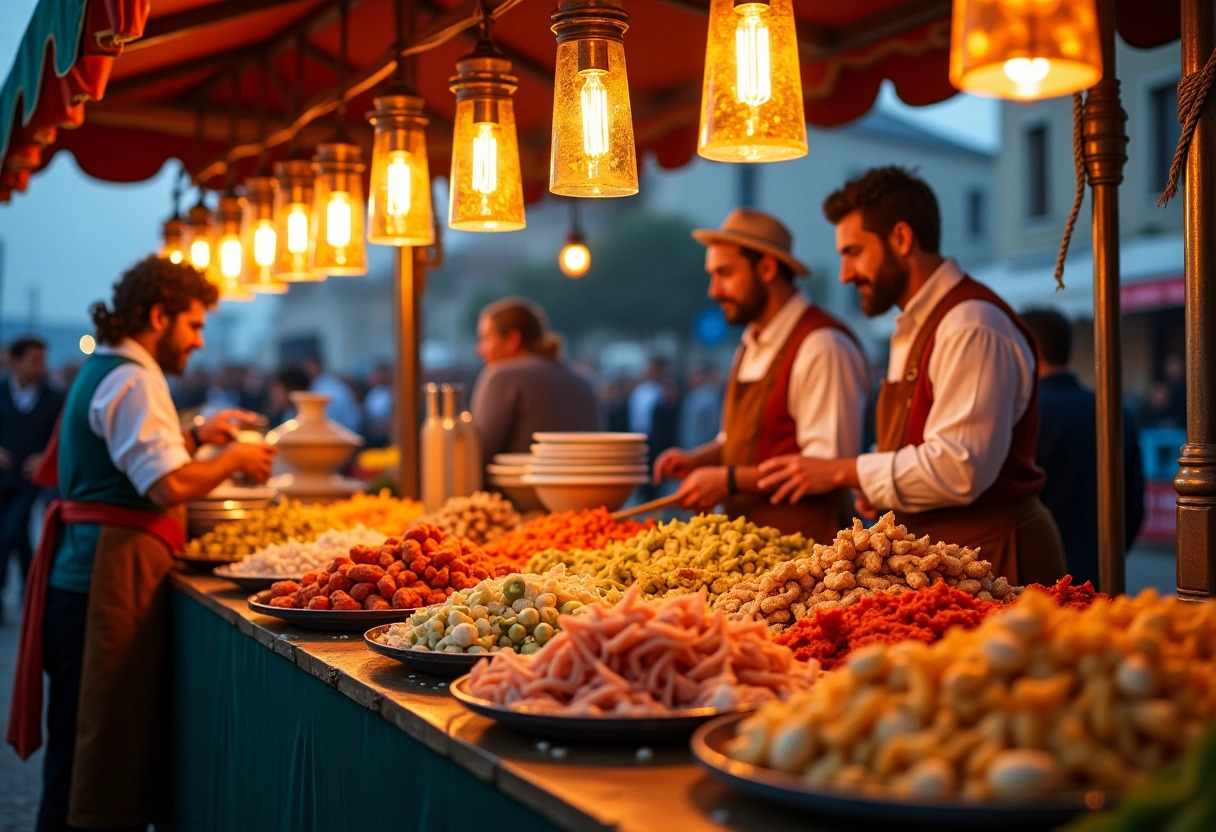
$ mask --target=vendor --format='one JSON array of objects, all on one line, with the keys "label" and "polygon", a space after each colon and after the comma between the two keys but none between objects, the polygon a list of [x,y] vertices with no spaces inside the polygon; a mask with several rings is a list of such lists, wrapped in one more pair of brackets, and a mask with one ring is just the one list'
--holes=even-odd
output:
[{"label": "vendor", "polygon": [[792,255],[792,235],[778,219],[759,211],[740,208],[732,212],[718,230],[694,230],[693,236],[707,247],[708,297],[717,302],[731,325],[747,325],[735,357],[724,400],[722,432],[712,441],[693,449],[671,449],[659,456],[654,467],[655,481],[670,477],[683,480],[677,493],[682,507],[702,512],[722,503],[728,514],[828,543],[847,522],[852,499],[846,489],[827,489],[819,495],[802,494],[789,505],[772,505],[760,488],[760,462],[787,454],[827,458],[856,455],[860,450],[868,380],[867,363],[858,342],[845,325],[814,304],[794,285],[795,278],[810,274],[806,266]]},{"label": "vendor", "polygon": [[550,331],[546,314],[540,306],[525,298],[509,297],[486,306],[479,315],[477,352],[486,364],[473,389],[470,407],[481,445],[483,463],[490,463],[499,453],[528,453],[536,431],[596,431],[600,429],[600,407],[593,381],[562,358],[562,338]]},{"label": "vendor", "polygon": [[[172,554],[185,543],[180,506],[203,496],[237,471],[261,482],[269,475],[274,449],[266,444],[234,444],[238,422],[261,418],[243,411],[225,411],[183,432],[165,377],[183,374],[192,351],[202,348],[206,311],[217,302],[217,289],[194,268],[151,256],[133,267],[115,284],[111,306],[98,302],[92,309],[99,347],[83,366],[69,391],[54,449],[62,498],[48,512],[28,583],[8,738],[24,759],[40,746],[42,668],[49,674],[48,737],[38,829],[138,827],[169,820],[168,799],[172,792],[165,743],[169,735],[167,577],[173,566]],[[208,461],[192,461],[193,452],[204,442],[229,446]]]},{"label": "vendor", "polygon": [[897,520],[917,535],[979,548],[995,574],[1015,583],[1053,583],[1065,573],[1059,531],[1039,498],[1045,475],[1035,462],[1039,426],[1038,387],[1033,339],[1015,313],[989,289],[966,276],[955,262],[938,253],[941,231],[937,199],[927,184],[899,167],[874,168],[830,195],[823,204],[826,217],[835,225],[842,281],[857,286],[863,312],[872,317],[900,307],[891,341],[888,374],[877,403],[877,452],[826,460],[787,455],[762,462],[761,488],[774,489],[772,501],[778,504],[847,486],[858,489],[872,507],[895,510]]}]

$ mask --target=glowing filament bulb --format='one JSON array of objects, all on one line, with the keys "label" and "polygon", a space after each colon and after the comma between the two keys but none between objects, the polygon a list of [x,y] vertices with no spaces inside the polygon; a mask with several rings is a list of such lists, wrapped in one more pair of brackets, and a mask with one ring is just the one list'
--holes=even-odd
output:
[{"label": "glowing filament bulb", "polygon": [[498,144],[492,123],[479,123],[477,132],[473,140],[472,189],[486,196],[497,190],[498,184],[497,172],[498,164]]},{"label": "glowing filament bulb", "polygon": [[169,256],[169,260],[174,264],[180,264],[183,260],[183,256],[182,251],[178,249],[175,249],[170,252]]},{"label": "glowing filament bulb", "polygon": [[242,248],[239,238],[233,235],[227,235],[220,242],[220,274],[227,279],[234,279],[239,278],[242,268]]},{"label": "glowing filament bulb", "polygon": [[1044,58],[1037,58],[1031,59],[1023,57],[1007,60],[1003,67],[1006,77],[1013,81],[1016,87],[1017,94],[1024,97],[1033,97],[1038,93],[1039,85],[1048,75],[1050,68],[1050,62]]},{"label": "glowing filament bulb", "polygon": [[204,238],[197,238],[192,241],[190,249],[190,260],[192,265],[199,270],[205,270],[210,267],[211,259],[211,246],[209,241]]},{"label": "glowing filament bulb", "polygon": [[272,223],[268,220],[260,220],[254,231],[253,237],[254,261],[260,267],[268,267],[273,265],[275,259],[277,238]]},{"label": "glowing filament bulb", "polygon": [[769,7],[767,3],[748,3],[735,7],[735,12],[741,15],[736,31],[736,53],[737,83],[736,94],[741,103],[754,107],[762,105],[769,101],[772,93],[771,82],[771,66],[768,24],[766,18]]},{"label": "glowing filament bulb", "polygon": [[330,194],[326,209],[326,241],[329,246],[336,248],[343,248],[350,245],[352,236],[352,206],[349,193],[342,191],[335,191]]},{"label": "glowing filament bulb", "polygon": [[585,72],[586,80],[581,91],[581,105],[584,153],[589,157],[597,160],[607,154],[609,146],[608,103],[607,89],[601,80],[602,71],[590,70]]},{"label": "glowing filament bulb", "polygon": [[290,205],[286,223],[287,241],[286,239],[287,250],[294,255],[302,255],[307,253],[309,238],[309,218],[307,208],[299,203]]},{"label": "glowing filament bulb", "polygon": [[[411,155],[408,151],[399,150],[390,152],[386,169],[386,213],[391,216],[402,217],[408,215],[411,203]],[[349,241],[349,225],[347,237]]]},{"label": "glowing filament bulb", "polygon": [[590,265],[590,253],[587,247],[580,242],[566,244],[560,252],[560,267],[564,274],[573,278],[581,277],[588,269]]}]

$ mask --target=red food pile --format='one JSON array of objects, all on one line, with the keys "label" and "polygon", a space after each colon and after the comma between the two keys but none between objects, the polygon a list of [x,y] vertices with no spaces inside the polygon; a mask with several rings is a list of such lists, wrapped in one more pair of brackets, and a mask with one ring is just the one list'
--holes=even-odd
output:
[{"label": "red food pile", "polygon": [[898,595],[880,592],[863,598],[857,603],[848,607],[816,611],[812,618],[800,620],[784,633],[774,638],[777,643],[790,647],[799,660],[817,659],[825,671],[840,665],[851,651],[871,643],[892,643],[910,639],[930,643],[937,641],[948,629],[957,626],[972,630],[990,613],[1003,607],[999,602],[979,600],[940,581],[927,588]]},{"label": "red food pile", "polygon": [[1058,606],[1076,609],[1086,609],[1098,599],[1110,600],[1110,596],[1105,593],[1097,592],[1089,580],[1078,586],[1072,586],[1072,576],[1066,575],[1050,587],[1039,584],[1031,584],[1027,588],[1035,588],[1047,594]]},{"label": "red food pile", "polygon": [[606,509],[600,508],[552,513],[542,516],[485,544],[484,549],[497,563],[510,567],[524,568],[532,556],[542,551],[553,548],[569,551],[575,549],[599,549],[614,541],[625,540],[654,525],[653,518],[641,523],[632,520],[614,521]]},{"label": "red food pile", "polygon": [[278,607],[324,610],[370,610],[409,609],[442,602],[455,591],[470,588],[492,575],[492,561],[475,544],[446,534],[434,526],[419,523],[400,537],[390,537],[380,546],[358,545],[351,548],[350,557],[336,557],[325,569],[305,573],[300,582],[280,580],[256,597],[259,602]]}]

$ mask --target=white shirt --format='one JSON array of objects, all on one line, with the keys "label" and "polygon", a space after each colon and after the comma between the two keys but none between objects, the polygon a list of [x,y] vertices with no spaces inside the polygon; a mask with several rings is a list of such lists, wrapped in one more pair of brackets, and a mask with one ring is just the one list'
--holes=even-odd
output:
[{"label": "white shirt", "polygon": [[94,434],[104,438],[112,463],[130,479],[139,494],[144,495],[156,481],[191,461],[182,434],[179,417],[163,372],[152,356],[134,340],[127,338],[115,347],[99,346],[96,353],[124,356],[134,362],[121,365],[106,376],[98,386],[89,404],[89,425]]},{"label": "white shirt", "polygon": [[36,382],[22,388],[17,380],[15,373],[7,373],[11,397],[17,410],[21,413],[28,414],[34,409],[40,397],[41,386]]},{"label": "white shirt", "polygon": [[[974,299],[958,304],[940,321],[927,370],[935,398],[927,417],[922,444],[883,453],[862,454],[857,460],[858,479],[866,498],[876,507],[913,511],[970,504],[994,483],[1011,447],[1013,427],[1026,411],[1034,388],[1035,359],[1033,349],[1008,316],[991,303]],[[953,259],[941,265],[897,317],[891,341],[888,381],[901,381],[909,352],[918,332],[938,302],[964,278]]]},{"label": "white shirt", "polygon": [[[865,405],[869,388],[869,370],[863,354],[850,337],[834,327],[823,327],[811,333],[800,344],[791,367],[787,406],[796,424],[796,440],[802,456],[832,458],[856,456],[861,449]],[[762,381],[811,302],[800,292],[795,292],[769,322],[760,330],[753,323],[745,329],[736,358],[737,363],[736,380],[742,384]],[[719,433],[719,441],[724,441],[725,433]]]}]

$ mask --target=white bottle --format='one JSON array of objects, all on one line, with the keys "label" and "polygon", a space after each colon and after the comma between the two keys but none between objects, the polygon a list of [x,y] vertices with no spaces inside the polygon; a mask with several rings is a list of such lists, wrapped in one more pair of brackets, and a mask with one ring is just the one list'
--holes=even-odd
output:
[{"label": "white bottle", "polygon": [[433,512],[442,506],[447,496],[449,479],[447,475],[447,456],[445,450],[445,436],[440,411],[440,388],[431,382],[425,385],[426,409],[426,417],[421,429],[422,494],[425,512]]},{"label": "white bottle", "polygon": [[446,493],[447,497],[458,496],[467,496],[472,493],[468,486],[468,470],[465,437],[459,426],[459,411],[456,400],[457,390],[450,384],[442,384],[441,389],[443,406],[442,411],[442,424],[445,455],[447,484]]},{"label": "white bottle", "polygon": [[[466,407],[461,407],[457,422],[457,426],[464,438],[464,442],[466,462],[466,484],[470,493],[481,490],[483,486],[483,470],[480,440],[470,410]],[[458,387],[458,407],[461,398]]]}]

